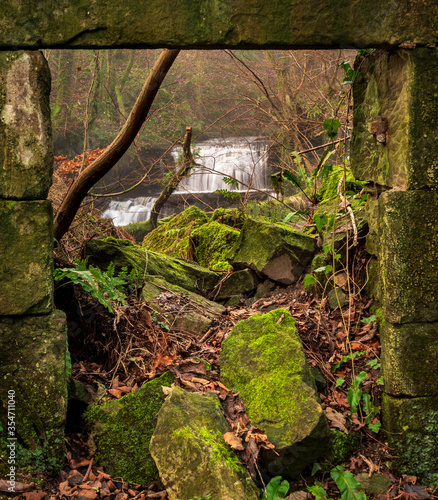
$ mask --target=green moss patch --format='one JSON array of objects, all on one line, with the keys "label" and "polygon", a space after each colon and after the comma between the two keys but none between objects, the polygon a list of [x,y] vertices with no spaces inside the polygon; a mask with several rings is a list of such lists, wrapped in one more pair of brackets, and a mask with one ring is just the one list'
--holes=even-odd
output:
[{"label": "green moss patch", "polygon": [[192,231],[191,237],[195,246],[195,260],[202,266],[218,270],[227,270],[232,267],[228,262],[225,257],[230,247],[239,238],[240,232],[226,225],[216,221],[212,221],[199,227]]},{"label": "green moss patch", "polygon": [[193,260],[194,252],[191,237],[192,231],[198,227],[208,222],[208,217],[203,211],[194,206],[192,206],[175,216],[168,222],[159,226],[154,230],[145,236],[142,246],[149,250],[166,254],[174,257]]},{"label": "green moss patch", "polygon": [[121,477],[126,481],[147,485],[158,480],[158,472],[149,450],[150,440],[155,428],[157,420],[157,414],[165,399],[161,386],[169,386],[174,382],[174,377],[169,371],[161,376],[147,383],[135,391],[118,399],[89,409],[84,416],[90,428],[96,447],[96,457],[100,464],[104,466],[111,475]]}]

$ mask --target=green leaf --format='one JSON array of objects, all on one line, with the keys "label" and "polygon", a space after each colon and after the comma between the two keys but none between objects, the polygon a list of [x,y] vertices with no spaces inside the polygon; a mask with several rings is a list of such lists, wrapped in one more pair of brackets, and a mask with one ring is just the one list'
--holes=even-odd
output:
[{"label": "green leaf", "polygon": [[374,322],[376,319],[376,315],[371,315],[370,317],[366,318],[362,318],[361,321],[362,323],[367,324]]},{"label": "green leaf", "polygon": [[284,171],[282,176],[293,184],[298,187],[301,187],[302,184],[301,181],[296,175],[289,171]]},{"label": "green leaf", "polygon": [[265,496],[266,500],[278,500],[284,498],[287,493],[289,489],[289,482],[286,480],[282,480],[282,476],[276,476],[267,484]]},{"label": "green leaf", "polygon": [[343,377],[339,377],[336,381],[335,386],[335,388],[342,386],[345,382],[345,379]]},{"label": "green leaf", "polygon": [[341,493],[342,500],[367,500],[366,495],[360,491],[361,487],[357,480],[356,480],[351,472],[345,470],[339,466],[334,469],[330,473],[337,486]]},{"label": "green leaf", "polygon": [[381,423],[378,419],[374,424],[370,422],[368,424],[368,428],[372,431],[377,434],[379,431],[381,427]]},{"label": "green leaf", "polygon": [[319,215],[320,214],[315,214],[313,217],[313,222],[315,223],[318,233],[321,232],[321,231],[324,226],[328,221],[328,217],[327,214],[323,214]]},{"label": "green leaf", "polygon": [[365,365],[376,369],[380,368],[381,364],[380,364],[378,359],[377,358],[370,361]]},{"label": "green leaf", "polygon": [[324,121],[323,126],[326,131],[327,135],[330,139],[333,139],[337,137],[337,131],[341,126],[341,124],[339,120],[334,118],[329,118]]},{"label": "green leaf", "polygon": [[320,482],[316,482],[314,486],[307,486],[307,488],[308,492],[312,494],[315,498],[317,500],[328,500],[328,496],[327,493]]},{"label": "green leaf", "polygon": [[315,273],[324,272],[326,272],[326,268],[329,266],[324,266],[320,267],[314,270]]},{"label": "green leaf", "polygon": [[352,360],[359,356],[363,356],[367,354],[366,350],[362,351],[357,351],[353,353],[346,355],[343,356],[341,360],[336,363],[332,368],[332,371],[335,372],[341,365],[342,364],[349,360]]},{"label": "green leaf", "polygon": [[381,378],[380,376],[378,380],[377,378],[377,383],[380,385],[384,385],[384,377],[382,374]]},{"label": "green leaf", "polygon": [[313,276],[309,274],[306,274],[303,282],[305,287],[313,285],[316,281],[316,278]]}]

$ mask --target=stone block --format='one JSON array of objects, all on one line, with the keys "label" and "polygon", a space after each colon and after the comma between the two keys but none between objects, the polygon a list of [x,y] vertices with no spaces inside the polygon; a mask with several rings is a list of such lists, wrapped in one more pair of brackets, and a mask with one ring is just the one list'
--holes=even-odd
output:
[{"label": "stone block", "polygon": [[52,209],[50,202],[46,201],[26,201],[0,200],[0,253],[2,257],[0,265],[0,315],[45,314],[51,312],[53,300],[53,242]]},{"label": "stone block", "polygon": [[438,321],[438,247],[436,238],[438,223],[438,191],[420,190],[422,191],[389,191],[382,194],[379,198],[379,261],[384,319],[390,323],[430,322]]},{"label": "stone block", "polygon": [[16,437],[23,446],[28,449],[28,457],[32,460],[33,453],[35,453],[33,465],[41,464],[37,456],[46,461],[47,469],[52,472],[64,464],[65,449],[64,444],[64,425],[66,416],[67,398],[66,353],[67,342],[66,321],[64,313],[59,310],[48,315],[0,318],[0,397],[3,404],[0,408],[0,421],[4,429],[8,428],[7,421],[12,422],[10,411],[8,416],[6,403],[12,394],[15,405],[13,409],[15,428],[7,437]]},{"label": "stone block", "polygon": [[353,173],[357,179],[375,182],[380,185],[400,189],[418,189],[438,186],[438,150],[437,143],[438,115],[438,49],[419,48],[412,50],[400,50],[393,52],[380,51],[356,58],[355,69],[360,72],[353,86],[354,103],[353,130],[351,144],[351,162]]},{"label": "stone block", "polygon": [[42,53],[38,52],[0,52],[0,198],[11,199],[46,199],[52,181],[53,157],[49,101],[50,89],[50,71]]},{"label": "stone block", "polygon": [[412,323],[400,325],[392,325],[383,321],[380,330],[382,349],[382,368],[385,384],[385,392],[393,396],[409,396],[413,397],[424,396],[432,396],[438,394],[438,323]]},{"label": "stone block", "polygon": [[387,433],[390,446],[394,449],[392,454],[398,457],[396,461],[396,467],[401,474],[414,474],[422,484],[437,484],[438,478],[438,395],[414,398],[397,398],[384,394],[382,400],[383,427]]}]

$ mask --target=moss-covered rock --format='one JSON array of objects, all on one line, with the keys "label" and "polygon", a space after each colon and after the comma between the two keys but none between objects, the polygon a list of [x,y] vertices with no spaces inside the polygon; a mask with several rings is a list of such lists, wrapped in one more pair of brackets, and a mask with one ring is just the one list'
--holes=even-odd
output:
[{"label": "moss-covered rock", "polygon": [[[56,311],[48,315],[20,317],[1,317],[0,322],[0,397],[3,404],[0,408],[0,423],[6,433],[8,417],[8,402],[13,401],[16,405],[9,405],[14,417],[15,427],[10,436],[18,439],[21,444],[17,446],[17,466],[29,465],[34,468],[55,473],[63,466],[65,453],[64,432],[67,404],[66,348],[67,342],[66,318],[63,312]],[[6,450],[2,449],[3,457]],[[1,443],[6,444],[6,440]]]},{"label": "moss-covered rock", "polygon": [[199,226],[191,232],[191,236],[195,249],[195,256],[194,260],[202,266],[218,270],[228,270],[232,267],[228,262],[225,257],[229,249],[235,242],[239,238],[240,232],[227,225],[215,221],[211,221],[206,224]]},{"label": "moss-covered rock", "polygon": [[193,292],[203,290],[212,289],[220,279],[220,275],[189,261],[173,258],[167,255],[156,253],[135,245],[128,240],[117,240],[113,238],[107,238],[103,240],[91,240],[87,243],[86,254],[89,258],[88,262],[105,270],[110,262],[114,262],[117,270],[124,267],[137,269],[141,275],[148,276],[148,275],[160,277],[171,283]]},{"label": "moss-covered rock", "polygon": [[232,273],[216,286],[212,293],[212,297],[218,300],[229,298],[235,295],[244,294],[253,291],[257,288],[259,281],[255,272],[249,269],[243,269]]},{"label": "moss-covered rock", "polygon": [[[142,290],[141,299],[147,301],[151,306],[159,315],[159,320],[170,326],[183,329],[196,334],[203,334],[209,329],[214,321],[220,319],[220,316],[226,312],[226,308],[199,295],[188,291],[181,287],[168,283],[163,280],[155,278],[147,282]],[[178,309],[176,313],[174,303],[178,303]]]},{"label": "moss-covered rock", "polygon": [[[148,233],[152,232],[154,228],[153,228],[151,223],[148,219],[148,221],[143,221],[133,222],[124,226],[123,225],[123,230],[129,233],[134,238],[136,243],[141,245],[145,237]],[[157,225],[159,226],[166,223],[170,221],[173,215],[159,219],[158,218]]]},{"label": "moss-covered rock", "polygon": [[385,382],[385,392],[394,396],[432,396],[438,394],[438,323],[414,323],[399,325],[392,325],[384,321],[380,326],[380,332],[382,348],[382,371]]},{"label": "moss-covered rock", "polygon": [[326,419],[321,407],[317,400],[315,383],[304,355],[304,351],[295,327],[295,321],[286,309],[278,309],[265,314],[257,314],[237,324],[222,345],[221,360],[221,379],[226,386],[235,391],[239,391],[252,424],[264,430],[270,440],[275,446],[275,452],[264,450],[262,457],[262,464],[271,474],[295,477],[307,466],[325,452],[329,441],[329,431]]},{"label": "moss-covered rock", "polygon": [[252,481],[247,471],[234,452],[224,441],[223,434],[228,431],[228,425],[221,411],[219,401],[215,393],[188,393],[176,386],[163,405],[158,415],[158,422],[150,446],[151,453],[157,465],[163,483],[171,500],[189,500],[210,495],[212,499],[237,499],[258,500],[259,492]]},{"label": "moss-covered rock", "polygon": [[244,211],[237,209],[217,208],[213,213],[211,217],[210,221],[215,221],[221,223],[239,230],[243,227],[244,222],[246,218]]},{"label": "moss-covered rock", "polygon": [[121,477],[126,481],[147,485],[158,480],[158,472],[150,452],[150,441],[157,422],[157,414],[163,404],[165,397],[161,386],[171,386],[174,380],[173,376],[169,371],[159,377],[148,382],[135,391],[120,398],[88,409],[84,416],[89,426],[96,450],[95,455],[100,464],[113,476]]},{"label": "moss-covered rock", "polygon": [[354,101],[353,128],[351,144],[351,162],[355,177],[362,180],[372,181],[382,186],[395,187],[406,189],[418,189],[438,186],[438,154],[436,146],[436,135],[433,131],[438,128],[438,102],[436,98],[438,91],[438,53],[436,49],[419,48],[414,50],[402,50],[387,52],[380,51],[357,58],[355,65],[359,72],[353,87]]},{"label": "moss-covered rock", "polygon": [[327,461],[330,464],[329,469],[333,468],[334,465],[338,465],[348,460],[357,450],[360,444],[360,439],[359,434],[352,432],[348,434],[338,430],[330,430],[330,448],[326,455]]},{"label": "moss-covered rock", "polygon": [[438,191],[418,190],[416,191],[388,191],[379,196],[379,258],[380,280],[382,288],[382,303],[385,320],[390,323],[427,322],[438,321],[438,247],[435,236],[438,223]]},{"label": "moss-covered rock", "polygon": [[53,240],[52,207],[48,201],[26,201],[0,200],[0,253],[1,257],[0,272],[0,315],[46,314],[51,312],[53,303]]},{"label": "moss-covered rock", "polygon": [[257,301],[260,297],[261,298],[269,297],[275,294],[275,291],[278,286],[276,283],[268,279],[266,280],[265,280],[257,286],[257,289],[254,297]]},{"label": "moss-covered rock", "polygon": [[438,486],[438,396],[398,398],[383,393],[382,406],[383,426],[387,433],[390,446],[394,447],[394,455],[398,457],[396,465],[400,473],[407,474],[414,474],[424,484],[428,484],[434,487]]},{"label": "moss-covered rock", "polygon": [[361,486],[361,490],[368,495],[376,496],[377,495],[385,495],[391,487],[392,482],[391,478],[388,477],[381,474],[374,474],[370,477],[369,473],[361,473],[354,476]]},{"label": "moss-covered rock", "polygon": [[50,70],[42,53],[36,52],[0,52],[0,122],[0,198],[13,199],[46,199],[52,181],[53,157],[49,100],[50,92]]},{"label": "moss-covered rock", "polygon": [[160,225],[150,233],[146,235],[143,241],[142,246],[146,249],[179,258],[194,260],[194,250],[191,238],[192,231],[202,225],[208,222],[208,218],[206,214],[195,206],[191,206],[165,223]]},{"label": "moss-covered rock", "polygon": [[261,276],[283,284],[292,284],[299,278],[305,267],[312,257],[315,249],[315,240],[311,237],[294,231],[285,225],[274,224],[247,219],[243,227],[239,238],[229,252],[227,258],[234,268],[238,269],[251,268]]}]

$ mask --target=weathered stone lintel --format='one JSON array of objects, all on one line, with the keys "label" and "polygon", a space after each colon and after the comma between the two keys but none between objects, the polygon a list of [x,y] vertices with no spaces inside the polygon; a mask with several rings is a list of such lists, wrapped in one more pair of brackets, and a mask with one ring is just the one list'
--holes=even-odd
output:
[{"label": "weathered stone lintel", "polygon": [[41,52],[6,52],[0,54],[0,198],[9,199],[46,199],[52,181],[53,153],[49,102],[50,86],[50,70]]},{"label": "weathered stone lintel", "polygon": [[410,0],[383,0],[377,3],[369,0],[348,1],[310,0],[304,3],[298,0],[282,1],[248,0],[244,2],[197,0],[186,2],[164,2],[160,0],[125,0],[119,3],[108,0],[69,0],[37,2],[33,0],[4,0],[2,4],[2,18],[0,22],[0,49],[27,48],[109,48],[126,47],[149,48],[159,47],[182,48],[353,48],[396,46],[403,42],[414,42],[424,45],[438,40],[438,6],[434,1]]},{"label": "weathered stone lintel", "polygon": [[15,426],[14,437],[31,450],[42,447],[46,459],[54,458],[58,465],[62,465],[64,457],[64,426],[66,415],[67,394],[66,357],[67,338],[65,314],[59,310],[47,315],[19,317],[0,317],[0,398],[4,405],[0,407],[0,421],[6,430],[8,417],[7,412],[8,395],[13,391]]},{"label": "weathered stone lintel", "polygon": [[392,325],[383,321],[380,330],[382,349],[382,370],[385,382],[385,392],[391,396],[400,397],[406,396],[411,397],[438,396],[438,323],[414,323],[399,325]]},{"label": "weathered stone lintel", "polygon": [[30,201],[0,200],[0,253],[1,257],[0,266],[0,315],[48,314],[52,311],[53,299],[53,237],[52,208],[49,201]]},{"label": "weathered stone lintel", "polygon": [[438,150],[436,146],[436,133],[438,129],[438,49],[432,48],[419,48],[412,50],[400,50],[393,52],[380,51],[356,58],[355,68],[359,71],[359,75],[353,86],[354,102],[353,130],[351,144],[351,162],[354,175],[357,179],[371,181],[383,186],[401,189],[419,189],[438,186]]}]

